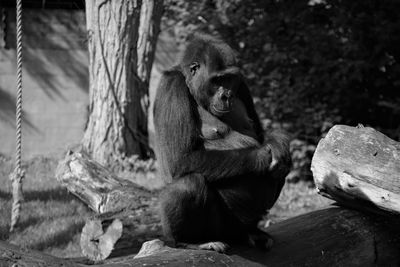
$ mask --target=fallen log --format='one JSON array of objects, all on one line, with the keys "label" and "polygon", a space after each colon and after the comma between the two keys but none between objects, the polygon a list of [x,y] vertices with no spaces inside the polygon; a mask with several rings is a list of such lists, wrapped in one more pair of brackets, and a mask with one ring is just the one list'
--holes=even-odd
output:
[{"label": "fallen log", "polygon": [[295,217],[270,226],[265,230],[274,237],[275,242],[270,252],[266,253],[252,250],[244,250],[239,252],[241,256],[268,266],[393,266],[398,266],[400,262],[400,227],[400,217],[392,215],[379,216],[341,207],[331,207]]},{"label": "fallen log", "polygon": [[149,223],[145,226],[139,222],[138,218],[142,217],[137,210],[126,209],[126,210],[95,215],[87,220],[81,234],[80,244],[83,255],[97,263],[109,257],[115,257],[123,255],[135,254],[145,240],[146,241],[145,237],[157,238],[161,237],[161,231],[158,224]]},{"label": "fallen log", "polygon": [[145,202],[152,198],[151,193],[146,189],[128,180],[119,178],[103,166],[91,159],[83,151],[78,152],[69,152],[64,159],[58,165],[56,171],[56,177],[59,182],[97,213],[103,213],[112,211],[116,211],[127,208],[132,209],[137,209]]},{"label": "fallen log", "polygon": [[91,265],[81,259],[61,259],[39,252],[20,248],[0,241],[0,266],[10,266],[14,264],[21,266],[100,266],[104,267],[113,266],[213,266],[338,266],[400,266],[400,227],[400,217],[392,215],[378,216],[340,207],[331,207],[295,217],[273,225],[267,228],[267,232],[274,238],[275,243],[271,250],[267,252],[245,247],[233,247],[226,255],[210,251],[178,249],[167,247],[160,241],[152,241],[143,245],[143,249],[135,256],[134,254],[127,256],[108,259],[100,264]]},{"label": "fallen log", "polygon": [[153,246],[157,246],[154,241],[150,241],[151,248],[145,243],[146,250],[150,248],[150,254],[145,254],[145,257],[137,258],[133,255],[117,258],[110,259],[98,264],[80,259],[65,259],[52,256],[35,250],[25,249],[19,247],[0,240],[0,266],[18,266],[41,267],[83,267],[87,266],[98,267],[132,267],[155,266],[197,266],[201,267],[214,266],[218,266],[227,267],[225,266],[257,267],[262,265],[245,259],[235,255],[231,256],[210,251],[190,250],[176,249],[165,246],[161,243],[155,250]]},{"label": "fallen log", "polygon": [[312,160],[311,168],[317,188],[321,194],[335,200],[344,205],[351,206],[360,209],[365,209],[377,211],[379,209],[399,214],[400,212],[400,143],[393,140],[381,133],[369,127],[353,127],[341,125],[337,125],[332,128],[325,137],[319,143]]},{"label": "fallen log", "polygon": [[[69,191],[75,195],[98,214],[86,220],[85,225],[82,230],[80,244],[82,252],[87,258],[96,262],[103,260],[111,256],[117,256],[132,253],[132,249],[139,247],[144,240],[140,238],[144,231],[151,232],[150,235],[156,237],[160,236],[159,219],[155,210],[155,198],[150,191],[126,179],[119,178],[107,169],[92,159],[85,152],[80,151],[76,152],[69,152],[63,160],[58,164],[56,172],[56,177]],[[147,218],[147,228],[142,230],[140,219],[145,214]],[[149,223],[148,218],[152,219]]]},{"label": "fallen log", "polygon": [[[380,217],[373,214],[365,214],[355,210],[351,210],[339,207],[333,207],[312,212],[278,223],[265,229],[274,239],[274,245],[271,250],[267,252],[245,247],[234,247],[228,253],[232,259],[227,266],[240,266],[237,257],[266,266],[367,266],[400,266],[400,231],[398,227],[400,220],[398,216],[386,216]],[[152,264],[160,263],[162,259],[168,262],[167,266],[179,266],[180,261],[176,261],[175,256],[180,255],[181,260],[188,257],[184,250],[173,252],[164,252],[160,249],[154,253],[146,253],[142,249],[138,255],[143,254],[147,255],[142,263],[147,264],[150,259]]]}]

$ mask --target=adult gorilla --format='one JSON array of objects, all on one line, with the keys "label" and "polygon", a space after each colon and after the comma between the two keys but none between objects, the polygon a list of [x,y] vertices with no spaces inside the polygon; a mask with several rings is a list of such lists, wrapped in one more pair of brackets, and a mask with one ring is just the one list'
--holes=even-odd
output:
[{"label": "adult gorilla", "polygon": [[249,91],[239,71],[234,53],[230,47],[220,40],[206,35],[196,34],[190,41],[178,66],[164,73],[157,92],[154,107],[154,120],[156,135],[156,152],[163,175],[173,181],[166,187],[161,198],[161,215],[164,233],[176,242],[192,248],[209,249],[224,252],[227,246],[224,242],[247,242],[252,245],[267,248],[272,244],[268,235],[257,228],[257,223],[265,212],[273,205],[278,197],[291,164],[287,137],[283,135],[270,135],[265,142],[260,122]]}]

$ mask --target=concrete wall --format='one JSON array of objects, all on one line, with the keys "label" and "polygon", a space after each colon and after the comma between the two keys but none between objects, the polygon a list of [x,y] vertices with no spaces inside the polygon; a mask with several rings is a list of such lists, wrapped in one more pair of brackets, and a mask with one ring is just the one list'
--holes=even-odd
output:
[{"label": "concrete wall", "polygon": [[[24,9],[23,18],[23,126],[23,160],[39,154],[45,155],[62,152],[67,146],[78,143],[82,136],[87,115],[88,91],[88,56],[85,42],[86,38],[85,21],[84,13],[80,11],[48,10],[34,10]],[[15,113],[16,79],[15,21],[15,10],[9,9],[7,19],[7,31],[0,36],[3,41],[0,52],[0,153],[9,156],[13,155],[15,150]]]},{"label": "concrete wall", "polygon": [[[78,144],[83,136],[85,124],[87,120],[88,92],[88,56],[86,42],[86,27],[84,11],[58,10],[24,9],[23,22],[23,112],[24,116],[23,125],[23,160],[36,155],[52,155],[64,152],[67,147]],[[15,107],[16,85],[15,12],[12,8],[8,11],[6,35],[0,29],[0,153],[7,156],[13,156],[15,149]],[[158,43],[150,83],[150,100],[152,104],[161,71],[172,66],[177,56],[178,48],[170,34],[162,31]],[[149,129],[151,134],[153,130],[151,106],[149,117]]]}]

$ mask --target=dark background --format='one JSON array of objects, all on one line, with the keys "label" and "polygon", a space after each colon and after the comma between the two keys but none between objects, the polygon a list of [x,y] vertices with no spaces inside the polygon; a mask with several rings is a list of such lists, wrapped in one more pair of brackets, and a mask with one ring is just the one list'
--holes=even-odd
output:
[{"label": "dark background", "polygon": [[350,1],[328,0],[272,0],[194,1],[168,0],[166,4],[167,10],[164,21],[164,26],[169,27],[183,37],[189,32],[200,30],[221,35],[232,46],[238,51],[245,76],[256,99],[258,111],[266,128],[283,128],[289,131],[294,139],[292,143],[292,150],[296,172],[292,174],[293,178],[310,178],[309,165],[316,144],[334,124],[345,124],[355,126],[360,123],[366,126],[371,126],[396,140],[400,139],[400,27],[400,1],[390,0],[356,0]]}]

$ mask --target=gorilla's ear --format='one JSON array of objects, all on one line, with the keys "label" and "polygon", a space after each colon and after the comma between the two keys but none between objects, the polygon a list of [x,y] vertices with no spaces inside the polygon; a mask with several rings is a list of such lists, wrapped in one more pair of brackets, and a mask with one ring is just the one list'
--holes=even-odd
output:
[{"label": "gorilla's ear", "polygon": [[197,62],[192,62],[189,67],[191,75],[194,76],[199,68],[200,68],[200,64]]}]

